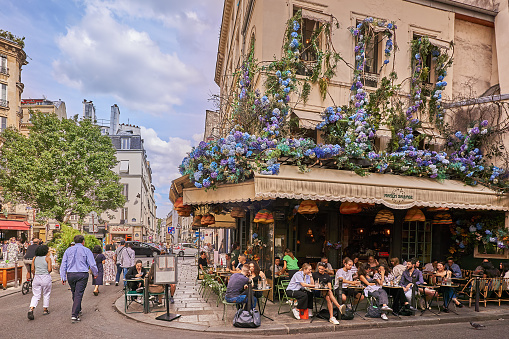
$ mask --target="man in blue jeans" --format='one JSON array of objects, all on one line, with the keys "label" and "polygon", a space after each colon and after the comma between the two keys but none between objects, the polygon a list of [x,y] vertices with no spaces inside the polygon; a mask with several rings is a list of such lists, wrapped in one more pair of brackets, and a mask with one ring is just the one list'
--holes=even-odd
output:
[{"label": "man in blue jeans", "polygon": [[[247,287],[250,282],[248,277],[250,274],[249,265],[243,265],[240,273],[236,273],[231,276],[228,283],[226,292],[225,296],[225,300],[230,303],[245,303],[247,298],[247,294],[242,294]],[[253,297],[252,309],[255,309],[257,300],[256,297]]]},{"label": "man in blue jeans", "polygon": [[75,246],[71,246],[65,251],[60,268],[60,274],[63,285],[68,280],[71,288],[73,301],[71,322],[80,322],[81,304],[84,292],[88,282],[89,270],[91,270],[93,276],[97,279],[98,271],[95,260],[91,251],[83,245],[84,241],[84,236],[80,234],[74,237]]},{"label": "man in blue jeans", "polygon": [[122,251],[125,250],[125,241],[123,240],[121,240],[119,245],[115,251],[114,259],[116,263],[116,267],[117,269],[116,273],[115,286],[118,286],[120,278],[121,275],[123,270],[122,270],[120,262],[120,256]]}]

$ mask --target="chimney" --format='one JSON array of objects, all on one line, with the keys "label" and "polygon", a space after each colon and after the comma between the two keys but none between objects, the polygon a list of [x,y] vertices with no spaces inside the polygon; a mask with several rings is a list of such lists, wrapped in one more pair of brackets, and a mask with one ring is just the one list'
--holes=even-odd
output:
[{"label": "chimney", "polygon": [[120,114],[119,107],[115,104],[111,106],[110,126],[110,134],[113,135],[117,135],[119,128],[119,116]]}]

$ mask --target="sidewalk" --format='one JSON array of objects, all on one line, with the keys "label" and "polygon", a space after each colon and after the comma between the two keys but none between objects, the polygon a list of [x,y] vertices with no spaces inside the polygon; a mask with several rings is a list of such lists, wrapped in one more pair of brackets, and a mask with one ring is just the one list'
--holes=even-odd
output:
[{"label": "sidewalk", "polygon": [[[0,298],[16,293],[21,293],[21,289],[22,285],[26,280],[26,275],[27,271],[22,259],[18,261],[18,266],[23,266],[22,273],[22,282],[16,289],[14,282],[8,283],[6,289],[0,288]],[[58,272],[59,271],[52,271],[50,274],[52,278],[52,282],[54,282],[60,280],[60,276]]]},{"label": "sidewalk", "polygon": [[[181,314],[181,317],[171,322],[156,320],[155,318],[165,312],[165,308],[161,307],[148,314],[138,313],[124,314],[124,298],[123,294],[114,304],[118,312],[133,320],[159,326],[197,331],[236,334],[243,334],[274,335],[304,333],[333,332],[351,328],[392,327],[397,327],[419,325],[494,320],[502,318],[509,318],[509,303],[500,305],[488,304],[488,308],[480,307],[480,312],[475,312],[473,307],[466,307],[457,310],[458,316],[453,313],[436,315],[426,312],[423,316],[419,315],[399,318],[389,315],[389,321],[369,318],[364,320],[357,316],[352,320],[342,320],[336,327],[327,321],[317,318],[311,324],[309,320],[297,320],[289,313],[278,315],[279,302],[268,302],[265,314],[275,321],[271,321],[263,317],[261,327],[254,329],[237,328],[232,325],[235,309],[232,305],[227,307],[227,320],[222,322],[223,305],[216,306],[216,296],[211,296],[208,301],[202,299],[198,291],[198,286],[196,282],[197,269],[193,260],[187,258],[179,263],[179,281],[175,295],[175,303],[170,305],[170,312]],[[135,305],[133,311],[143,311],[141,306]],[[359,314],[364,315],[365,311],[361,303]],[[289,310],[289,306],[284,305],[284,311]]]}]

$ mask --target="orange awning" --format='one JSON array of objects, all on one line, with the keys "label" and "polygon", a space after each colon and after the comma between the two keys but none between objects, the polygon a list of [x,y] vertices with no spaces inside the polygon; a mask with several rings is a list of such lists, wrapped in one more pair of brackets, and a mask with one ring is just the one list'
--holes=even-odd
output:
[{"label": "orange awning", "polygon": [[30,224],[26,221],[3,220],[0,220],[0,230],[15,230],[28,231],[30,228]]}]

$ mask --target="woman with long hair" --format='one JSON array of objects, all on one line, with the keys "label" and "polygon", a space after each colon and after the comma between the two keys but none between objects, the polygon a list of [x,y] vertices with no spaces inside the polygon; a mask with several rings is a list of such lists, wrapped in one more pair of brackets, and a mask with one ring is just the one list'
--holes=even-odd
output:
[{"label": "woman with long hair", "polygon": [[300,314],[299,310],[303,310],[308,309],[308,315],[312,317],[313,301],[313,293],[308,289],[315,286],[313,280],[311,273],[312,269],[310,264],[304,263],[302,266],[301,270],[294,273],[287,288],[287,296],[297,299],[297,308],[292,308],[292,311],[296,319],[300,320]]},{"label": "woman with long hair", "polygon": [[286,249],[285,252],[286,253],[284,257],[283,258],[283,264],[284,262],[283,270],[288,272],[289,278],[291,279],[295,273],[299,271],[298,260],[290,249]]},{"label": "woman with long hair", "polygon": [[104,284],[103,283],[104,265],[106,258],[104,254],[102,254],[102,247],[99,245],[95,245],[92,251],[92,252],[95,259],[98,270],[98,272],[97,276],[92,278],[92,283],[95,287],[93,294],[98,297],[99,291],[99,286]]},{"label": "woman with long hair", "polygon": [[[366,297],[370,296],[376,298],[377,306],[381,308],[382,311],[387,312],[391,312],[392,310],[388,305],[388,296],[386,291],[382,287],[383,281],[380,275],[377,270],[377,275],[375,279],[375,273],[372,278],[369,275],[370,270],[373,269],[369,262],[365,264],[360,266],[358,273],[359,279],[366,287],[364,290],[364,293]],[[389,320],[386,314],[382,312],[381,317],[384,320]]]},{"label": "woman with long hair", "polygon": [[[444,307],[443,312],[448,313],[448,306],[451,300],[455,303],[457,307],[462,308],[463,304],[457,300],[457,296],[455,291],[451,286],[441,285],[439,292],[443,293],[444,303]],[[433,279],[435,284],[443,282],[444,279],[451,279],[452,275],[452,272],[448,270],[445,270],[445,262],[437,262],[437,272],[433,275]]]},{"label": "woman with long hair", "polygon": [[114,257],[115,253],[113,250],[113,245],[109,244],[107,245],[106,246],[106,250],[104,253],[105,258],[104,269],[104,277],[105,285],[107,286],[114,282],[115,280],[115,262]]},{"label": "woman with long hair", "polygon": [[[249,277],[252,281],[255,288],[260,285],[262,280],[266,279],[266,278],[265,274],[261,271],[259,266],[257,262],[253,261],[252,260],[249,264],[250,272],[250,277]],[[254,295],[257,299],[261,298],[263,293],[260,291],[256,291],[255,293],[254,291]]]}]

